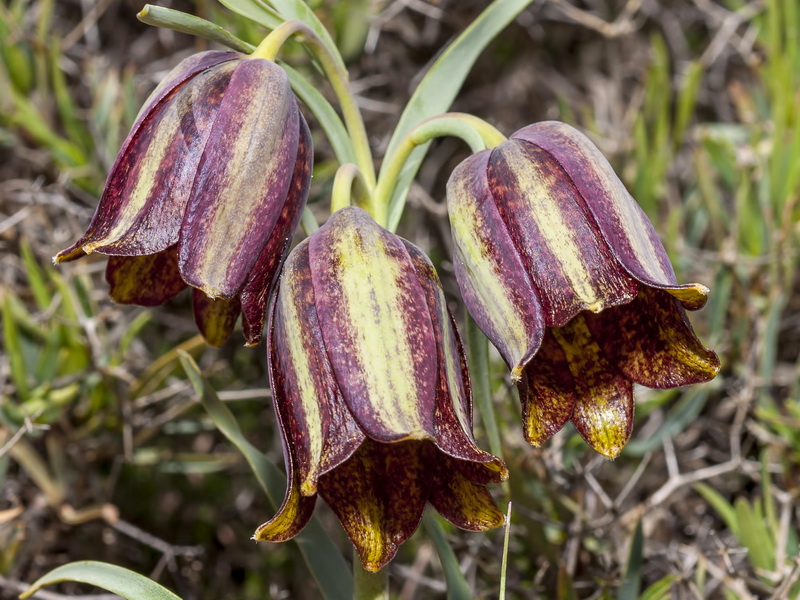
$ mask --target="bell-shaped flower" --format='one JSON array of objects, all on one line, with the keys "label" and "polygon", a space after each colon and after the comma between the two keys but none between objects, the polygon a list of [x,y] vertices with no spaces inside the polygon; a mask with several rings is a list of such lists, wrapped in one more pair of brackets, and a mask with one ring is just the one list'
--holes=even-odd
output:
[{"label": "bell-shaped flower", "polygon": [[478,531],[500,526],[505,520],[484,485],[507,478],[505,463],[476,447],[471,431],[472,417],[470,381],[461,344],[432,263],[416,246],[378,226],[366,212],[350,206],[335,213],[323,227],[291,251],[270,309],[267,343],[271,383],[287,467],[288,487],[284,502],[275,518],[258,528],[254,538],[260,541],[284,541],[296,535],[310,519],[319,494],[337,515],[367,570],[378,570],[394,556],[400,544],[416,530],[427,501],[444,517],[461,528]]},{"label": "bell-shaped flower", "polygon": [[590,446],[609,458],[618,455],[631,435],[634,409],[633,382],[653,388],[669,388],[711,380],[719,369],[718,357],[699,342],[683,310],[696,310],[704,306],[709,289],[699,284],[679,285],[667,255],[650,221],[622,184],[603,155],[584,135],[564,123],[542,122],[521,129],[496,148],[477,153],[458,165],[448,182],[447,195],[454,246],[455,271],[464,302],[477,323],[505,359],[520,390],[526,440],[538,447],[570,420]]},{"label": "bell-shaped flower", "polygon": [[268,293],[284,259],[307,198],[312,162],[311,136],[283,70],[274,63],[232,52],[212,51],[193,56],[180,63],[154,91],[141,110],[110,171],[100,202],[86,233],[74,245],[55,256],[55,262],[74,260],[94,251],[111,256],[106,273],[111,297],[118,302],[148,306],[161,304],[188,286],[194,287],[194,315],[200,331],[212,345],[221,345],[228,337],[241,311],[247,344],[257,344],[263,331]]}]

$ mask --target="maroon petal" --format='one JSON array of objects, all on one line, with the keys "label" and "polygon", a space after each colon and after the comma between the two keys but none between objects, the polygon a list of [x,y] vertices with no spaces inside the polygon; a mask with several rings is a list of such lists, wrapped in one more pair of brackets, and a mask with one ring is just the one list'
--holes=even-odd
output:
[{"label": "maroon petal", "polygon": [[230,336],[234,328],[240,312],[240,302],[238,297],[230,299],[211,299],[203,291],[195,289],[193,293],[193,308],[196,325],[208,344],[217,347],[222,346]]},{"label": "maroon petal", "polygon": [[545,334],[538,353],[525,369],[522,379],[518,385],[522,407],[523,430],[526,440],[534,446],[540,446],[563,427],[572,415],[573,408],[578,399],[575,382],[565,353],[549,329]]},{"label": "maroon petal", "polygon": [[155,254],[132,257],[110,257],[106,269],[106,280],[110,287],[109,294],[114,301],[123,304],[134,304],[142,306],[156,306],[175,296],[187,286],[180,277],[178,268],[176,248],[174,246]]},{"label": "maroon petal", "polygon": [[709,290],[700,284],[678,285],[668,257],[649,219],[627,191],[604,156],[587,137],[575,129],[563,123],[551,121],[533,124],[513,133],[512,139],[525,140],[551,155],[570,177],[615,256],[630,274],[646,285],[664,289],[680,300],[686,309],[695,310],[704,305]]},{"label": "maroon petal", "polygon": [[562,328],[552,329],[553,336],[564,352],[574,383],[575,402],[571,419],[577,430],[594,449],[608,458],[614,458],[622,451],[632,432],[634,403],[632,382],[606,357],[597,341],[592,335],[583,316],[579,316]]},{"label": "maroon petal", "polygon": [[599,341],[605,354],[629,378],[639,384],[654,388],[670,388],[712,380],[720,368],[719,360],[714,352],[705,348],[695,334],[681,305],[668,292],[643,286],[636,300],[628,305],[611,309],[598,315],[586,315],[586,320],[594,338]]},{"label": "maroon petal", "polygon": [[561,327],[583,310],[598,312],[608,307],[630,302],[636,295],[639,286],[621,267],[611,252],[569,177],[551,155],[530,144],[512,139],[493,150],[488,166],[488,180],[501,217],[506,225],[515,247],[537,291],[548,327]]},{"label": "maroon petal", "polygon": [[259,258],[279,218],[285,203],[297,157],[299,138],[299,112],[285,72],[275,64],[260,58],[238,62],[224,97],[199,164],[198,171],[180,230],[179,262],[183,279],[212,297],[231,297],[238,294]]},{"label": "maroon petal", "polygon": [[281,265],[287,254],[295,231],[301,218],[308,194],[311,176],[313,157],[311,134],[302,113],[299,117],[300,134],[297,157],[287,197],[274,229],[255,266],[249,275],[240,295],[242,306],[244,333],[248,346],[257,345],[260,341],[264,324],[266,303]]},{"label": "maroon petal", "polygon": [[337,515],[358,553],[364,568],[370,571],[377,571],[394,557],[400,545],[414,533],[422,516],[428,494],[430,475],[425,473],[432,459],[430,443],[420,441],[407,441],[394,444],[383,444],[368,439],[352,457],[336,469],[320,478],[319,493]]},{"label": "maroon petal", "polygon": [[348,207],[333,214],[326,224],[309,238],[309,254],[319,320],[329,360],[351,413],[368,436],[377,441],[389,442],[407,439],[433,439],[435,434],[432,421],[436,399],[437,367],[435,338],[425,296],[407,251],[400,238],[379,227],[367,213],[358,208]]},{"label": "maroon petal", "polygon": [[466,461],[473,462],[472,470],[484,472],[473,477],[486,483],[506,480],[508,473],[503,461],[477,448],[472,433],[472,399],[469,375],[464,352],[454,321],[446,304],[437,273],[427,256],[418,248],[409,242],[402,240],[418,274],[418,280],[426,296],[436,342],[438,370],[438,388],[434,422],[436,430],[435,444],[443,452],[456,459],[455,463]]},{"label": "maroon petal", "polygon": [[454,241],[454,267],[460,290],[466,306],[480,328],[498,349],[508,365],[513,368],[512,378],[518,381],[522,369],[537,351],[544,332],[544,318],[537,294],[523,265],[506,226],[501,218],[489,187],[487,172],[490,151],[484,151],[469,157],[456,168],[450,178],[447,188],[448,209]]},{"label": "maroon petal", "polygon": [[271,387],[276,410],[280,415],[281,428],[291,449],[300,492],[304,497],[316,493],[319,476],[347,460],[363,441],[365,436],[350,414],[342,397],[327,357],[325,345],[316,313],[315,298],[308,261],[308,244],[307,239],[293,251],[286,263],[278,292],[272,304],[268,346]]},{"label": "maroon petal", "polygon": [[[113,255],[138,255],[155,253],[177,243],[179,227],[199,161],[222,95],[227,87],[230,75],[236,63],[230,62],[232,53],[223,53],[194,65],[199,69],[206,65],[204,72],[187,71],[186,78],[173,80],[174,86],[166,86],[133,127],[113,165],[96,211],[87,231],[76,244],[55,256],[57,262],[78,258],[85,252],[96,251]],[[223,63],[207,68],[211,58]]]},{"label": "maroon petal", "polygon": [[484,485],[475,483],[464,476],[456,466],[457,462],[442,457],[434,476],[429,497],[429,501],[444,518],[458,527],[470,531],[483,531],[501,526],[505,521],[504,515],[499,510],[493,498]]}]

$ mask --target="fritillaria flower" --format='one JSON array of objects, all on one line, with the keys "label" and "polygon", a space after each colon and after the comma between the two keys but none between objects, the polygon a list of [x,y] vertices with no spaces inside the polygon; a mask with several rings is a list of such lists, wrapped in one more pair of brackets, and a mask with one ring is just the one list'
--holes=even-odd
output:
[{"label": "fritillaria flower", "polygon": [[540,445],[569,421],[592,447],[609,458],[618,455],[631,435],[634,408],[633,383],[655,388],[669,388],[711,380],[719,369],[718,357],[699,342],[683,311],[702,308],[709,290],[700,284],[678,285],[673,269],[651,223],[622,184],[600,152],[582,133],[560,122],[542,122],[522,129],[496,148],[477,153],[460,164],[449,179],[447,195],[455,249],[455,271],[466,306],[509,365],[521,395],[525,436],[532,445]]},{"label": "fritillaria flower", "polygon": [[74,260],[94,251],[110,256],[106,273],[111,297],[118,302],[151,306],[165,302],[188,285],[194,288],[194,315],[200,331],[212,345],[221,345],[228,337],[241,311],[247,344],[257,344],[263,330],[267,296],[287,251],[306,201],[312,161],[311,137],[283,70],[272,62],[231,52],[212,51],[193,56],[180,63],[155,90],[141,110],[110,171],[99,205],[86,233],[74,245],[55,256],[55,262]]},{"label": "fritillaria flower", "polygon": [[270,312],[267,344],[272,391],[287,465],[288,491],[277,515],[255,532],[258,541],[284,541],[296,535],[310,519],[319,494],[337,515],[367,569],[376,571],[386,564],[417,527],[427,501],[449,521],[467,530],[484,530],[502,525],[504,519],[484,485],[507,478],[505,463],[476,447],[471,432],[471,389],[463,349],[432,264],[417,247],[378,226],[366,212],[350,206],[335,213],[323,227],[294,249],[288,258]]}]

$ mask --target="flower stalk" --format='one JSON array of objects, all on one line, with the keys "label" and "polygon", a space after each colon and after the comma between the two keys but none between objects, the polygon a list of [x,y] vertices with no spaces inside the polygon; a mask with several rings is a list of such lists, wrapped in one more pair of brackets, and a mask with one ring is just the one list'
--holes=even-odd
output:
[{"label": "flower stalk", "polygon": [[371,190],[375,185],[375,175],[374,162],[362,116],[354,97],[349,88],[349,77],[347,71],[336,61],[328,48],[310,27],[298,20],[292,20],[284,23],[267,35],[251,56],[255,58],[263,58],[274,60],[284,43],[292,36],[298,34],[302,37],[301,42],[310,49],[318,61],[338,100],[345,124],[353,144],[356,162],[362,173],[367,186]]},{"label": "flower stalk", "polygon": [[339,167],[334,178],[331,200],[331,214],[344,207],[353,205],[368,211],[374,210],[373,200],[366,182],[361,172],[354,163],[345,163]]},{"label": "flower stalk", "polygon": [[[417,147],[427,143],[436,138],[450,136],[461,139],[476,153],[501,143],[506,139],[498,130],[478,117],[463,113],[446,113],[422,122],[408,133],[403,139],[395,152],[382,168],[374,195],[376,199],[376,209],[380,211],[373,215],[377,222],[383,226],[390,225],[389,216],[402,212],[402,206],[391,206],[390,202],[396,185],[411,154]],[[393,231],[396,226],[388,228]]]}]

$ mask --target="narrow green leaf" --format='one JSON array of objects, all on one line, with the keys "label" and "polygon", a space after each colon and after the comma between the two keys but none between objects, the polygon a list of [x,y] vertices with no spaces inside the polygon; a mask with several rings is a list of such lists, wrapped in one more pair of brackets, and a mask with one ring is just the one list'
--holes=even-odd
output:
[{"label": "narrow green leaf", "polygon": [[772,572],[775,567],[775,547],[774,542],[764,522],[763,513],[760,500],[756,500],[752,508],[745,498],[740,498],[733,504],[738,524],[739,532],[738,538],[740,542],[748,551],[748,559],[754,567]]},{"label": "narrow green leaf", "polygon": [[[273,510],[277,510],[283,498],[286,487],[286,479],[282,472],[245,438],[238,423],[230,410],[218,397],[215,391],[202,375],[191,355],[179,350],[178,355],[182,365],[204,407],[216,426],[244,456],[266,494]],[[353,593],[353,582],[351,572],[346,562],[315,517],[294,540],[297,544],[304,559],[326,600],[351,600]]]},{"label": "narrow green leaf", "polygon": [[261,0],[218,0],[222,5],[234,12],[261,25],[270,30],[274,29],[284,21],[273,9],[268,6]]},{"label": "narrow green leaf", "polygon": [[[400,118],[390,141],[383,163],[387,165],[406,134],[422,121],[445,112],[449,109],[476,60],[484,49],[532,0],[495,0],[470,26],[449,45],[435,62],[417,87]],[[427,144],[416,149],[409,158],[393,194],[390,205],[389,229],[396,229],[410,185],[429,146]]]},{"label": "narrow green leaf", "polygon": [[444,573],[447,589],[447,600],[471,600],[473,597],[468,584],[460,568],[458,561],[453,550],[447,541],[439,523],[431,511],[426,511],[423,517],[423,524],[436,549]]},{"label": "narrow green leaf", "polygon": [[28,241],[24,240],[21,244],[21,255],[25,269],[28,282],[38,308],[43,311],[48,308],[52,301],[52,297],[41,268],[38,263],[35,257]]},{"label": "narrow green leaf", "polygon": [[731,505],[722,495],[705,483],[700,482],[693,485],[693,487],[715,510],[720,516],[731,531],[738,539],[739,536],[739,529],[738,522],[735,511]]},{"label": "narrow green leaf", "polygon": [[27,368],[25,364],[22,344],[12,308],[10,295],[3,298],[2,307],[3,341],[9,365],[11,378],[16,388],[18,400],[25,401],[31,393],[27,377]]},{"label": "narrow green leaf", "polygon": [[333,149],[339,164],[355,163],[355,153],[353,149],[352,142],[338,114],[324,96],[309,82],[307,78],[284,62],[278,62],[287,74],[293,90],[314,115],[322,128]]},{"label": "narrow green leaf", "polygon": [[218,25],[196,16],[172,9],[148,4],[137,14],[138,20],[149,25],[170,29],[191,35],[202,37],[218,43],[239,52],[246,53],[252,52],[253,46],[245,42]]},{"label": "narrow green leaf", "polygon": [[672,597],[671,591],[673,585],[677,579],[677,575],[667,575],[650,586],[643,592],[639,599],[640,600],[667,600]]},{"label": "narrow green leaf", "polygon": [[27,591],[20,595],[21,599],[28,598],[44,586],[65,581],[73,581],[93,585],[104,589],[130,600],[182,600],[178,596],[148,578],[127,569],[106,563],[94,561],[81,561],[66,564],[51,571],[36,581]]},{"label": "narrow green leaf", "polygon": [[641,583],[641,572],[643,564],[644,539],[641,519],[639,520],[635,528],[630,550],[626,572],[617,596],[618,600],[638,600]]}]

